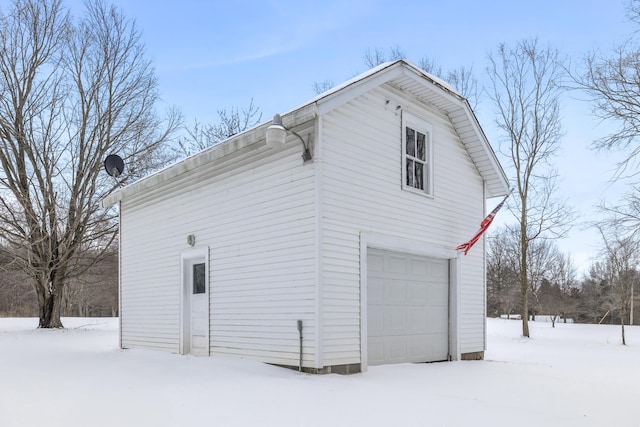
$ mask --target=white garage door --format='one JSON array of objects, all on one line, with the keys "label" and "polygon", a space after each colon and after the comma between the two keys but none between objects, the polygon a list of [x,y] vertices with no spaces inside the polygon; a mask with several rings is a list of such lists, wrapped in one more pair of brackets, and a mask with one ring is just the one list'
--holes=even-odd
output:
[{"label": "white garage door", "polygon": [[440,361],[448,359],[448,307],[449,271],[448,260],[436,259],[369,248],[367,253],[368,341],[368,365],[396,363]]}]

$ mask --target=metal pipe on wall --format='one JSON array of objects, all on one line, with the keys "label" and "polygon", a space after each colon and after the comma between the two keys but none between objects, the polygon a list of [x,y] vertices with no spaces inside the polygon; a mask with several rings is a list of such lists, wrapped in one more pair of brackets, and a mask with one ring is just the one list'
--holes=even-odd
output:
[{"label": "metal pipe on wall", "polygon": [[303,356],[303,336],[302,332],[303,328],[303,324],[302,320],[297,320],[297,328],[299,332],[299,343],[300,347],[299,352],[299,372],[303,371],[302,370]]}]

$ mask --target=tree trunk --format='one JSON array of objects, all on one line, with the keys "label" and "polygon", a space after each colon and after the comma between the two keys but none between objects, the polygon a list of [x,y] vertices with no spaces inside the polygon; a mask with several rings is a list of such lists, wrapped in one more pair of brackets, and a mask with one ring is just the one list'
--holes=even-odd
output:
[{"label": "tree trunk", "polygon": [[528,309],[527,292],[525,292],[527,291],[523,292],[522,301],[522,305],[521,316],[523,332],[523,336],[528,337],[530,336],[529,332],[528,321]]},{"label": "tree trunk", "polygon": [[51,286],[39,284],[36,288],[36,292],[38,293],[39,313],[39,328],[64,328],[60,319],[63,302],[63,285],[56,281],[55,280]]},{"label": "tree trunk", "polygon": [[[524,214],[525,210],[523,209],[521,224],[520,236],[521,240],[520,244],[521,256],[520,280],[521,284],[522,304],[521,312],[522,322],[522,333],[524,337],[530,337],[528,321],[529,312],[528,301],[527,252],[528,243],[526,239],[526,219]],[[522,200],[523,206],[526,206],[526,200]]]},{"label": "tree trunk", "polygon": [[621,310],[621,317],[620,315],[621,321],[621,331],[622,345],[626,345],[625,332],[624,325],[625,327],[625,322],[626,312],[623,310]]}]

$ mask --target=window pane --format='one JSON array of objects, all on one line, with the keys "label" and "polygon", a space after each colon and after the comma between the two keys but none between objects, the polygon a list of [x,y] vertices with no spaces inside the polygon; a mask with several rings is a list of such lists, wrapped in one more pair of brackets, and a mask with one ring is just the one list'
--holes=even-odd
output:
[{"label": "window pane", "polygon": [[409,186],[413,187],[414,185],[414,162],[411,160],[407,160],[406,167],[406,185]]},{"label": "window pane", "polygon": [[206,292],[205,269],[205,263],[193,264],[193,294],[200,294]]},{"label": "window pane", "polygon": [[415,132],[412,128],[406,127],[406,154],[411,155],[409,156],[415,157]]},{"label": "window pane", "polygon": [[424,188],[424,165],[420,163],[416,162],[415,165],[415,183],[414,187],[423,190]]},{"label": "window pane", "polygon": [[425,143],[426,139],[425,134],[418,132],[417,135],[417,153],[416,157],[421,160],[425,161],[426,160],[425,153]]}]

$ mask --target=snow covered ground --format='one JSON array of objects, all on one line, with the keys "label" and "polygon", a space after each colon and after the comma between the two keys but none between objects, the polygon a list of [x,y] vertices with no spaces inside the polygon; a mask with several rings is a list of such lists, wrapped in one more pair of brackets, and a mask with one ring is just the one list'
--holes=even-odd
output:
[{"label": "snow covered ground", "polygon": [[640,414],[637,410],[640,396],[640,327],[627,327],[627,347],[620,346],[620,326],[567,324],[531,323],[532,340],[520,337],[520,321],[488,319],[488,349],[485,361],[400,365],[371,367],[367,373],[348,376],[331,375],[315,376],[245,360],[221,358],[196,358],[142,350],[118,350],[117,345],[117,319],[70,319],[64,319],[66,330],[36,330],[36,319],[0,319],[0,427],[51,426],[285,426],[640,426]]}]

